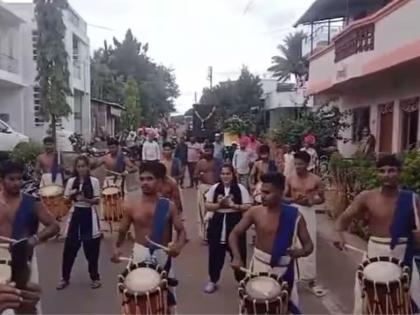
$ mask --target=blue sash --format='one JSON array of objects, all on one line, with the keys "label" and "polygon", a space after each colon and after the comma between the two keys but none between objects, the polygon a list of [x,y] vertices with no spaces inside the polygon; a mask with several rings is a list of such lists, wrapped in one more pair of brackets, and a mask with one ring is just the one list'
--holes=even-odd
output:
[{"label": "blue sash", "polygon": [[215,182],[219,181],[220,179],[222,164],[223,163],[220,159],[216,158],[213,158],[213,170],[214,178]]},{"label": "blue sash", "polygon": [[[277,266],[281,258],[282,257],[287,255],[287,249],[292,246],[293,238],[295,232],[296,220],[298,219],[299,213],[298,209],[294,207],[285,204],[281,204],[282,212],[279,219],[279,223],[271,254],[271,258],[270,265],[273,268]],[[288,284],[291,293],[294,285],[294,260],[292,260],[289,265],[283,278]],[[293,302],[289,300],[289,309],[292,314],[301,314],[301,313],[297,306],[293,304]]]},{"label": "blue sash", "polygon": [[[163,242],[164,233],[168,215],[170,208],[170,203],[168,199],[164,198],[159,198],[156,207],[153,222],[152,233],[150,238],[154,243],[162,244]],[[149,244],[149,250],[152,255],[157,248],[156,246]]]},{"label": "blue sash", "polygon": [[12,230],[12,238],[18,240],[36,234],[39,224],[38,219],[34,211],[35,206],[36,198],[28,194],[23,193],[21,202],[16,214],[15,219],[13,223]]},{"label": "blue sash", "polygon": [[[56,180],[58,175],[61,174],[61,168],[59,164],[58,153],[55,153],[52,166],[50,171],[52,175],[52,181],[54,184]],[[62,177],[63,179],[63,176]]]},{"label": "blue sash", "polygon": [[[396,208],[393,219],[390,228],[391,242],[390,246],[393,250],[398,243],[399,238],[407,238],[407,245],[405,254],[404,259],[404,264],[410,267],[411,272],[412,271],[414,255],[415,255],[415,248],[413,236],[412,232],[415,228],[415,216],[413,204],[413,192],[406,190],[400,190]],[[413,308],[413,312],[416,313],[418,312],[418,307],[412,300]],[[418,292],[414,293],[418,295]]]},{"label": "blue sash", "polygon": [[120,152],[117,157],[116,164],[114,171],[118,173],[123,173],[125,169],[125,159],[124,155]]},{"label": "blue sash", "polygon": [[268,173],[277,173],[278,171],[276,164],[277,163],[273,160],[269,160],[268,163]]},{"label": "blue sash", "polygon": [[172,161],[171,170],[171,174],[169,174],[173,177],[176,177],[180,175],[181,171],[180,169],[181,167],[181,163],[179,159],[175,157],[174,157]]}]

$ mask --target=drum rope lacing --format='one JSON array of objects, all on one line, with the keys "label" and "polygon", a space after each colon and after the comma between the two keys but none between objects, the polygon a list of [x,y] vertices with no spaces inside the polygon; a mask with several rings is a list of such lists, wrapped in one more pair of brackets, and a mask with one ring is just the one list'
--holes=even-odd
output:
[{"label": "drum rope lacing", "polygon": [[[380,257],[373,257],[360,264],[357,273],[362,289],[361,296],[363,309],[367,311],[368,314],[412,314],[412,309],[411,300],[409,292],[409,286],[410,280],[409,273],[410,269],[397,259],[393,257],[387,257],[384,256]],[[386,283],[378,281],[374,281],[367,278],[364,272],[365,267],[372,263],[381,262],[385,261],[393,263],[402,269],[402,275],[397,279]],[[380,285],[386,285],[385,304],[385,313],[382,307],[378,290]],[[370,303],[367,285],[368,281],[373,283],[373,305]],[[393,296],[391,288],[391,285],[395,285],[396,311],[394,308],[394,304],[392,300]]]}]

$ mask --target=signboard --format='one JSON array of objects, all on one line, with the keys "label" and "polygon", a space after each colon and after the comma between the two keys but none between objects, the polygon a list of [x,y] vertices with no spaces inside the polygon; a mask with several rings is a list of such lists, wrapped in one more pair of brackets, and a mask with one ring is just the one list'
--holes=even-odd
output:
[{"label": "signboard", "polygon": [[121,117],[121,111],[122,113],[121,109],[116,108],[112,107],[110,109],[110,114],[117,117]]}]

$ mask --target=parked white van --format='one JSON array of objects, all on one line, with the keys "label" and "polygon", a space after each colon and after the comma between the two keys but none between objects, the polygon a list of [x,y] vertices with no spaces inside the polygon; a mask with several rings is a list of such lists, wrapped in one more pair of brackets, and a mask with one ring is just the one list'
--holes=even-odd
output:
[{"label": "parked white van", "polygon": [[29,137],[23,134],[16,131],[10,126],[2,120],[0,118],[0,152],[9,152],[13,150],[18,144],[22,143],[29,142]]}]

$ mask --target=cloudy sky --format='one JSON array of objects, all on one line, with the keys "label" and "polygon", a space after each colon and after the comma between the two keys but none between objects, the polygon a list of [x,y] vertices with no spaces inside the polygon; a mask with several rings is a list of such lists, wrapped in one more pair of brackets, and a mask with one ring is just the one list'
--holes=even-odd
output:
[{"label": "cloudy sky", "polygon": [[214,83],[237,76],[242,65],[247,65],[252,72],[263,76],[270,65],[272,56],[277,53],[276,47],[288,32],[293,31],[292,24],[298,19],[314,0],[190,0],[69,0],[70,4],[79,12],[89,25],[88,29],[92,50],[101,46],[106,38],[110,42],[114,36],[121,39],[129,27],[140,42],[149,42],[149,55],[157,62],[172,67],[175,71],[181,94],[177,101],[177,108],[181,113],[190,108],[194,100],[194,93],[197,92],[199,98],[203,87],[208,85],[207,76],[208,66],[213,66],[214,76]]}]

